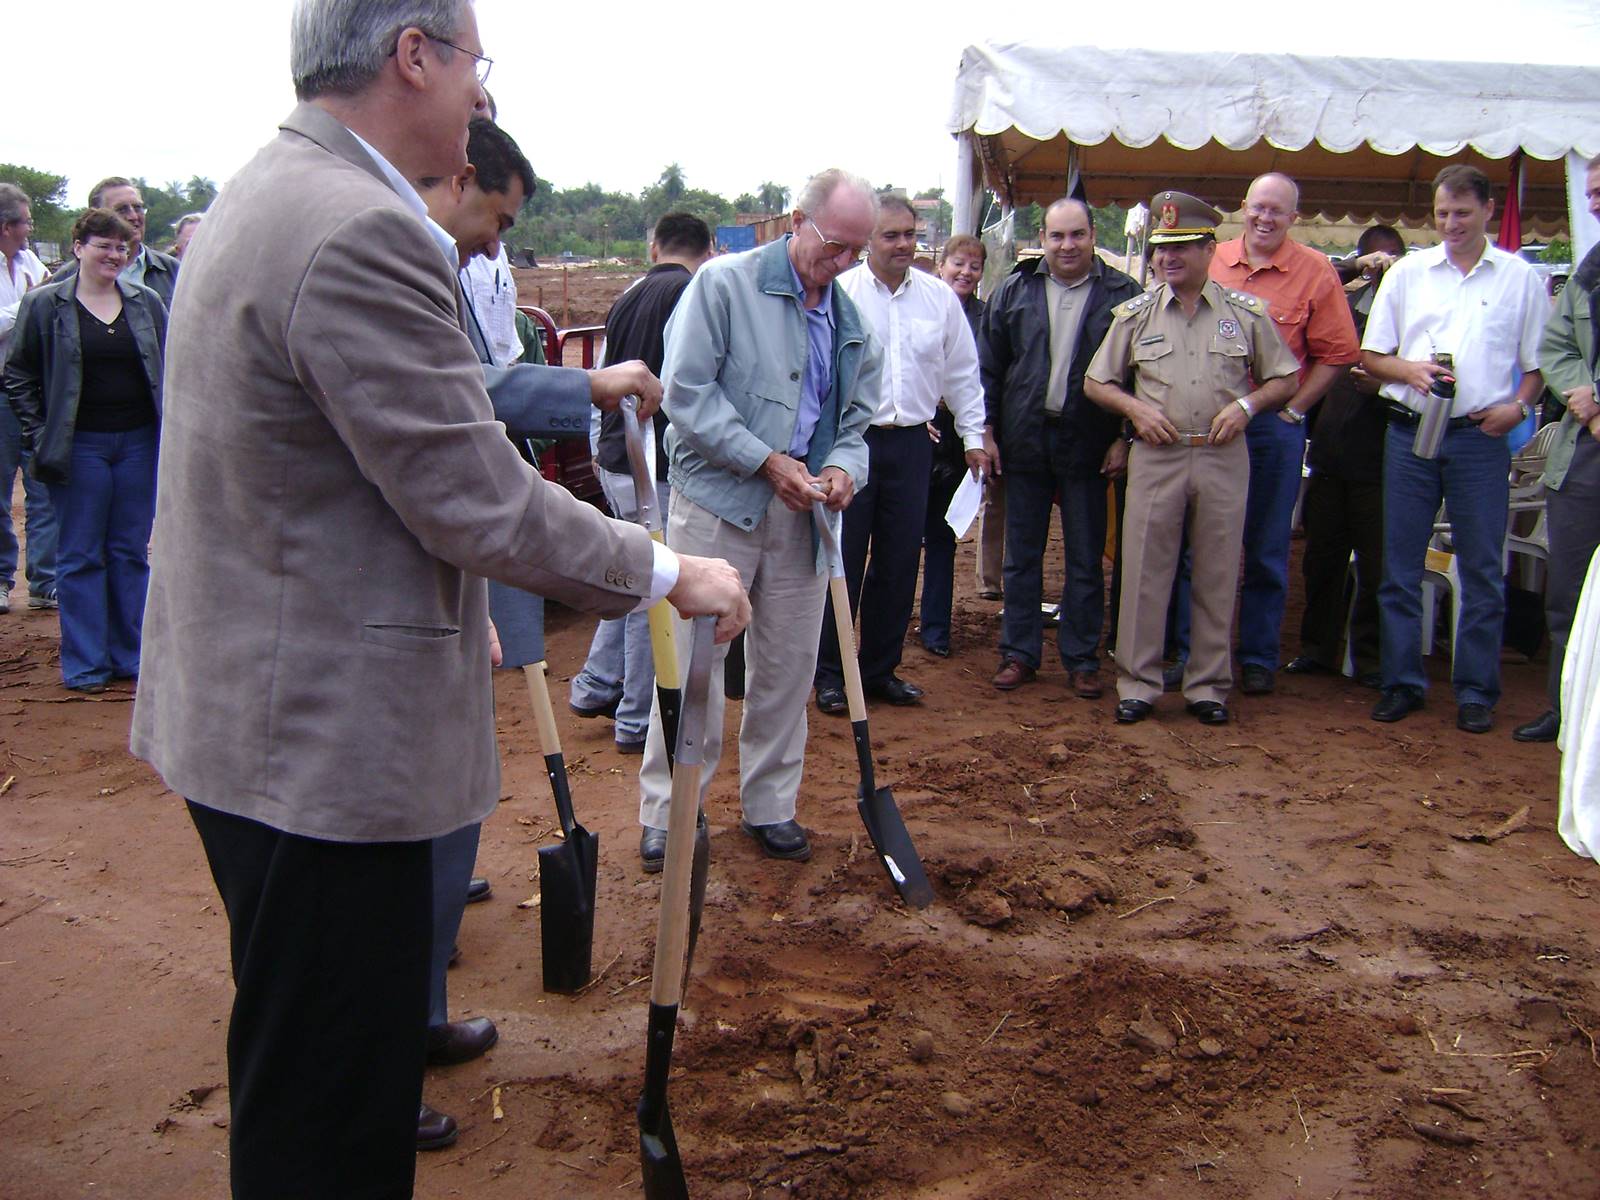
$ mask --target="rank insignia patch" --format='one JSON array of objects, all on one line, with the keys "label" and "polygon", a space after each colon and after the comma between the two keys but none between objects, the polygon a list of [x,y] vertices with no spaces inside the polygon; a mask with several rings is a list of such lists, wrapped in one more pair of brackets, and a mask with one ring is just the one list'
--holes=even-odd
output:
[{"label": "rank insignia patch", "polygon": [[1221,318],[1218,323],[1218,332],[1220,337],[1227,339],[1232,339],[1239,336],[1239,324],[1232,318]]}]

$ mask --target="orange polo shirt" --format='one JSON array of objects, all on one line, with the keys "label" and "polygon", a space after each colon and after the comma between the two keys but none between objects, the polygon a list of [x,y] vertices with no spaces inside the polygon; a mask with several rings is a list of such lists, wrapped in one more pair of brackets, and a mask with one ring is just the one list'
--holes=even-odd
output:
[{"label": "orange polo shirt", "polygon": [[1218,244],[1210,269],[1210,277],[1223,286],[1264,299],[1276,329],[1304,371],[1309,361],[1330,365],[1352,364],[1359,360],[1359,341],[1343,288],[1326,256],[1287,238],[1267,264],[1252,271],[1241,238]]}]

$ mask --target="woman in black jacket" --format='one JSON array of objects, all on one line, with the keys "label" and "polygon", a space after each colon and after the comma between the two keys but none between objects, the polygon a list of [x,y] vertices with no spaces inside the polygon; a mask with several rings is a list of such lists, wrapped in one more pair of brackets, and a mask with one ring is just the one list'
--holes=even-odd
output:
[{"label": "woman in black jacket", "polygon": [[[929,499],[924,535],[923,583],[920,610],[920,639],[925,649],[939,657],[949,656],[956,539],[944,516],[967,468],[962,440],[955,430],[954,419],[948,407],[941,402],[931,426],[936,442],[932,461]],[[939,276],[956,292],[975,337],[984,305],[976,294],[984,269],[987,251],[980,239],[969,235],[955,235],[945,245],[938,270]]]},{"label": "woman in black jacket", "polygon": [[59,524],[57,575],[63,682],[74,691],[103,692],[109,679],[138,677],[140,636],[148,577],[147,549],[153,522],[166,309],[154,291],[118,278],[127,262],[132,227],[107,209],[90,209],[73,227],[74,276],[32,290],[22,301],[4,369],[4,388],[33,454],[32,473],[48,487]]}]

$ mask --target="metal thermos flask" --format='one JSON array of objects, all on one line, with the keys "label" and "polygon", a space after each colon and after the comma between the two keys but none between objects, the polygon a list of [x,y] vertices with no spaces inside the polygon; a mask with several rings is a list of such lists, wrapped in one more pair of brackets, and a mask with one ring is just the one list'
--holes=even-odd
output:
[{"label": "metal thermos flask", "polygon": [[[1439,375],[1434,378],[1432,386],[1425,396],[1413,445],[1413,453],[1420,458],[1432,459],[1437,457],[1448,427],[1456,391],[1456,382],[1453,375]],[[1432,357],[1435,363],[1446,368],[1454,367],[1451,354],[1438,353]]]}]

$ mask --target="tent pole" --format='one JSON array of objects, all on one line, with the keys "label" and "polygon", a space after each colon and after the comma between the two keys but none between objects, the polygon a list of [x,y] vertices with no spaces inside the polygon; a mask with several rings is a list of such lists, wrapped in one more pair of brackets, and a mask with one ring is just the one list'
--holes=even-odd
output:
[{"label": "tent pole", "polygon": [[974,142],[975,134],[970,130],[956,135],[956,162],[952,228],[952,234],[977,234],[977,203],[978,189]]}]

